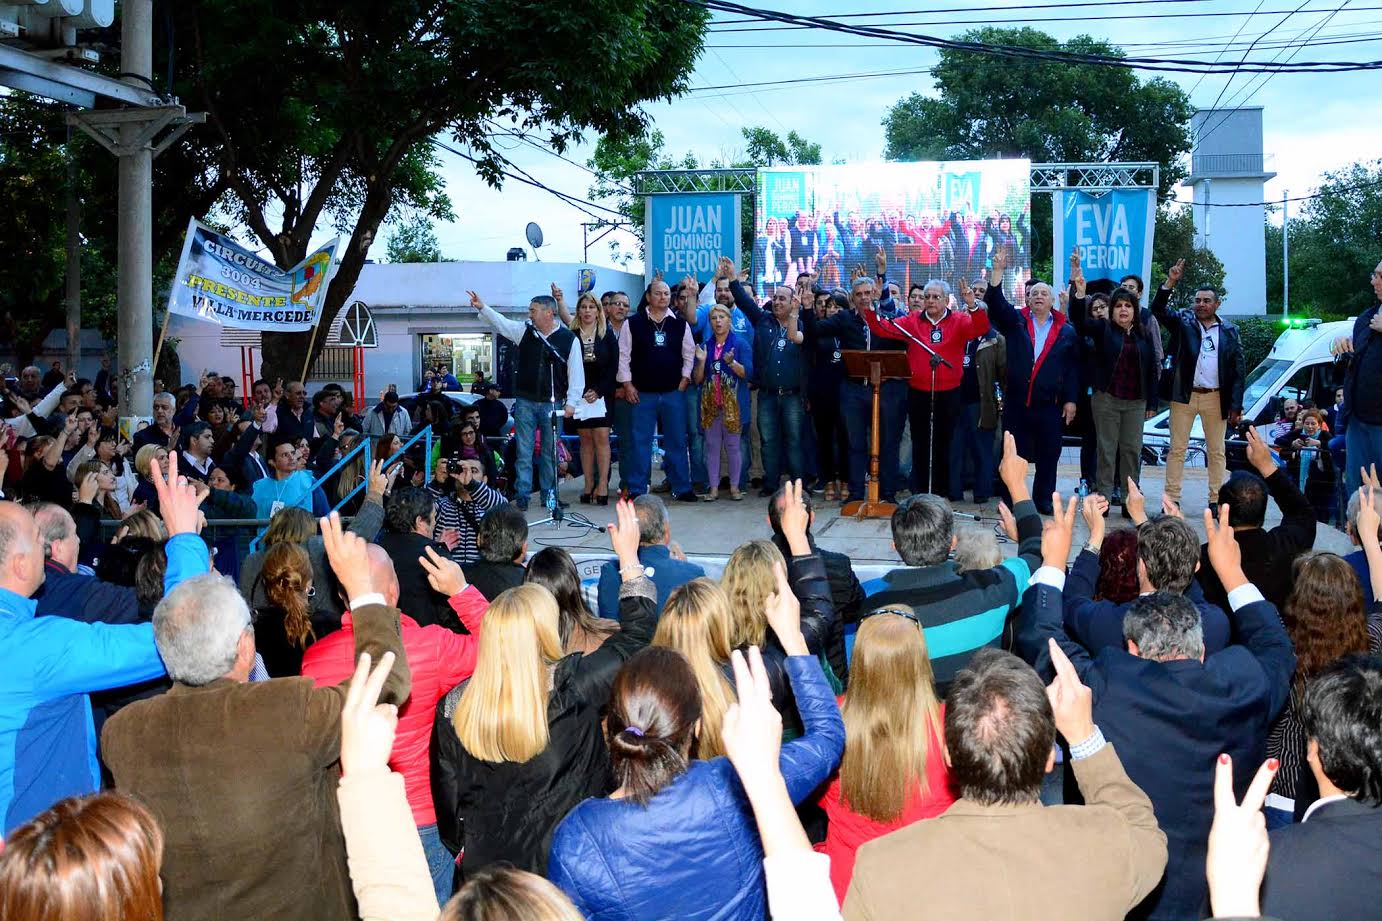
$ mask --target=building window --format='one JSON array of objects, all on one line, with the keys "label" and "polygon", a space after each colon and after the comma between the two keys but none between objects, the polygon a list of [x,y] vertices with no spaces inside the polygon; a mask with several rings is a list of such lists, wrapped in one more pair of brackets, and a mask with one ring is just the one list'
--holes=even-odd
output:
[{"label": "building window", "polygon": [[307,375],[308,381],[351,381],[353,376],[352,347],[330,346],[325,347],[311,366]]},{"label": "building window", "polygon": [[476,379],[477,374],[484,374],[486,378],[493,379],[494,358],[492,333],[438,333],[419,335],[420,363],[423,371],[440,369],[444,373],[453,374],[462,385],[467,385]]}]

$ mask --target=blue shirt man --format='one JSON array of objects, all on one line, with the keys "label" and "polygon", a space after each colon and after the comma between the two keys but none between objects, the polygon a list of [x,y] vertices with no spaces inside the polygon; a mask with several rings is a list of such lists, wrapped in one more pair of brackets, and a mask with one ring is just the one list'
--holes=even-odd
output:
[{"label": "blue shirt man", "polygon": [[[675,588],[706,574],[701,566],[673,557],[670,545],[670,522],[665,504],[655,495],[645,494],[634,499],[634,508],[638,519],[640,533],[639,560],[657,589],[657,611],[659,616],[668,597]],[[603,564],[600,572],[597,603],[599,616],[611,619],[618,619],[620,577],[618,561],[612,560]]]}]

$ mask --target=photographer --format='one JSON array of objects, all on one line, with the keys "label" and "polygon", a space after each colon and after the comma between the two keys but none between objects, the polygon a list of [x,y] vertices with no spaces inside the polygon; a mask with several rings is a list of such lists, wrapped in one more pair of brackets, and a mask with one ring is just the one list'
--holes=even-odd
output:
[{"label": "photographer", "polygon": [[443,458],[438,460],[433,478],[427,487],[436,502],[437,510],[434,539],[446,545],[451,559],[460,565],[481,559],[476,540],[480,521],[488,511],[504,503],[505,499],[498,490],[489,485],[480,459],[453,456],[450,460]]}]

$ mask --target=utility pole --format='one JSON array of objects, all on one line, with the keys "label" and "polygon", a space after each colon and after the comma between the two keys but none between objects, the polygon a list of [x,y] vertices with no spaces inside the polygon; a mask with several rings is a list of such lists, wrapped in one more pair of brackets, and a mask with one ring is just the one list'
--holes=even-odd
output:
[{"label": "utility pole", "polygon": [[78,195],[78,177],[72,143],[70,126],[65,151],[67,163],[66,224],[66,278],[65,297],[68,370],[76,371],[80,357],[81,305],[81,207]]},{"label": "utility pole", "polygon": [[1283,190],[1283,319],[1288,319],[1290,314],[1289,297],[1289,197],[1289,190]]},{"label": "utility pole", "polygon": [[[117,296],[118,322],[118,370],[125,375],[125,386],[120,388],[120,416],[125,417],[145,416],[151,410],[153,369],[142,375],[130,372],[152,355],[152,245],[151,214],[153,150],[141,124],[134,122],[118,127],[121,148],[118,164],[118,273]],[[152,0],[123,0],[121,16],[121,68],[123,81],[147,90],[152,85]]]}]

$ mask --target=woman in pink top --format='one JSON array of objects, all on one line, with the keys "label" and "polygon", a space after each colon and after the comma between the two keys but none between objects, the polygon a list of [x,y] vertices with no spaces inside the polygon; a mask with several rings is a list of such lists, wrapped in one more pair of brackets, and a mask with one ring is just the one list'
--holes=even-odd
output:
[{"label": "woman in pink top", "polygon": [[820,801],[830,823],[822,849],[830,858],[830,873],[837,897],[842,904],[851,879],[858,847],[913,822],[943,814],[955,800],[943,751],[943,705],[937,701],[931,664],[921,624],[910,607],[898,604],[867,614],[859,627],[851,661],[848,696],[839,698],[846,731],[845,753],[839,770]]}]

